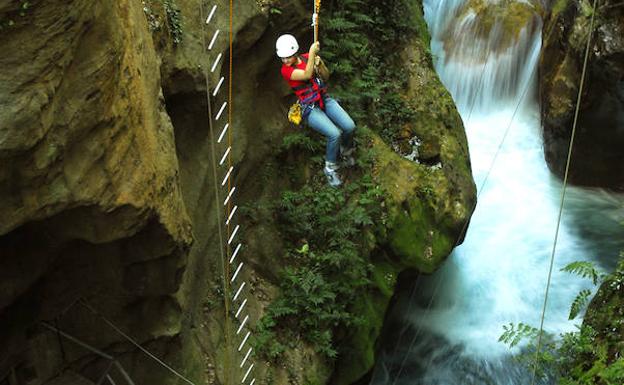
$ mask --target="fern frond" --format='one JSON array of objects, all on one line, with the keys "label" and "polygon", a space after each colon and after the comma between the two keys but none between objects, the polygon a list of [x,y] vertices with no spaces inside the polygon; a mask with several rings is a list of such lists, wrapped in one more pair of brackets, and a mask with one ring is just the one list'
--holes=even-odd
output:
[{"label": "fern frond", "polygon": [[575,319],[583,308],[584,308],[588,301],[591,294],[591,290],[585,289],[580,291],[572,303],[569,316],[569,320]]},{"label": "fern frond", "polygon": [[592,262],[584,261],[576,261],[569,264],[560,270],[562,271],[578,275],[584,278],[590,278],[595,286],[596,285],[601,275],[600,273]]},{"label": "fern frond", "polygon": [[515,347],[517,345],[524,340],[532,340],[536,338],[539,334],[539,329],[527,324],[520,323],[516,326],[514,323],[510,323],[507,325],[503,325],[504,332],[499,338],[499,342],[502,342],[506,344],[511,348]]}]

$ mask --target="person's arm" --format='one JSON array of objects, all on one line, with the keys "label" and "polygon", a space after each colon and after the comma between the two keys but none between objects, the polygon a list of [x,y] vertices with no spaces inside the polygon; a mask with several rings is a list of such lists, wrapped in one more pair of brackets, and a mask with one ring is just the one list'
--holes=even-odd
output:
[{"label": "person's arm", "polygon": [[296,69],[291,73],[291,80],[298,81],[306,81],[311,79],[314,73],[314,64],[316,59],[316,55],[319,50],[320,44],[317,42],[310,47],[308,60],[306,66],[306,70]]},{"label": "person's arm", "polygon": [[330,74],[330,73],[327,67],[324,62],[319,55],[316,58],[316,70],[318,75],[325,81],[329,80]]}]

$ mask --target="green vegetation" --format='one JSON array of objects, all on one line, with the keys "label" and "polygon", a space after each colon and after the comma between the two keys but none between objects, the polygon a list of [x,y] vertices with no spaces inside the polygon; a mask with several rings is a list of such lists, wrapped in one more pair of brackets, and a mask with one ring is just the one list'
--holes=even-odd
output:
[{"label": "green vegetation", "polygon": [[[263,358],[284,363],[300,359],[298,355],[313,348],[325,356],[333,385],[351,384],[359,379],[374,365],[375,346],[399,271],[409,268],[429,272],[434,270],[455,244],[454,235],[466,212],[463,192],[457,202],[449,203],[450,186],[461,185],[460,190],[469,192],[473,188],[460,118],[449,95],[432,69],[427,28],[417,2],[409,0],[382,2],[370,0],[346,0],[329,4],[322,12],[322,55],[332,71],[330,94],[338,98],[357,124],[357,167],[340,172],[346,184],[339,190],[328,188],[322,171],[325,139],[308,129],[299,129],[284,137],[277,156],[265,163],[259,173],[268,180],[278,180],[258,205],[240,211],[258,227],[256,234],[269,234],[268,228],[279,230],[279,239],[263,259],[278,259],[281,270],[277,278],[271,270],[265,275],[276,286],[277,298],[265,308],[254,335],[256,350]],[[446,163],[444,169],[405,160],[395,151],[398,141],[407,141],[417,135],[432,156]]]},{"label": "green vegetation", "polygon": [[551,13],[552,17],[557,17],[560,13],[564,11],[566,7],[570,4],[570,0],[556,0],[554,4],[552,6]]},{"label": "green vegetation", "polygon": [[380,134],[387,143],[393,143],[402,126],[413,119],[414,114],[401,94],[405,89],[407,78],[403,70],[402,48],[413,35],[428,36],[427,28],[422,18],[416,18],[417,11],[411,1],[399,0],[383,2],[368,0],[346,0],[333,3],[331,8],[323,16],[323,49],[322,53],[332,70],[332,91],[349,106],[349,112],[356,121],[365,122]]},{"label": "green vegetation", "polygon": [[23,0],[19,0],[19,4],[17,8],[5,14],[0,16],[0,31],[16,26],[20,19],[24,18],[32,7],[31,1]]},{"label": "green vegetation", "polygon": [[[280,274],[280,296],[267,309],[257,328],[256,345],[260,353],[271,359],[277,358],[293,343],[302,338],[328,359],[334,358],[338,355],[335,330],[363,324],[364,320],[358,313],[352,311],[352,306],[369,286],[372,268],[368,260],[368,255],[373,244],[375,223],[382,217],[381,204],[383,193],[368,175],[359,175],[342,189],[328,187],[322,177],[295,191],[285,191],[278,202],[273,205],[274,214],[278,219],[280,230],[289,245],[284,260],[286,264]],[[307,149],[311,153],[316,147],[305,134],[298,133],[284,138],[284,149],[295,147]],[[363,156],[361,162],[370,162],[370,158]]]},{"label": "green vegetation", "polygon": [[170,35],[175,46],[176,45],[182,42],[182,29],[180,16],[180,12],[176,5],[174,0],[164,0],[164,6]]},{"label": "green vegetation", "polygon": [[166,30],[174,46],[180,44],[183,39],[182,21],[181,20],[180,11],[174,0],[143,0],[143,10],[146,16],[151,33],[159,32]]},{"label": "green vegetation", "polygon": [[[589,307],[583,323],[576,332],[562,334],[560,340],[544,333],[539,354],[536,355],[539,332],[537,328],[521,323],[517,325],[511,324],[504,326],[504,332],[499,340],[513,347],[526,340],[528,345],[516,358],[533,372],[534,369],[539,377],[556,377],[560,385],[620,385],[624,383],[624,337],[624,254],[622,258],[615,272],[606,276],[601,274],[588,262],[576,262],[566,266],[563,270],[592,280],[594,285],[601,283],[601,287]],[[590,295],[590,290],[582,290],[573,302],[569,318],[574,320],[585,306]]]},{"label": "green vegetation", "polygon": [[[329,4],[322,12],[322,55],[332,71],[330,93],[339,99],[357,123],[357,167],[340,173],[346,182],[340,190],[328,188],[322,171],[324,139],[310,130],[297,130],[284,137],[276,158],[266,163],[259,173],[272,178],[278,171],[283,175],[276,190],[285,190],[269,204],[264,203],[242,211],[251,222],[268,217],[280,231],[280,275],[271,279],[279,289],[278,297],[266,308],[254,334],[256,350],[264,359],[288,361],[291,351],[312,347],[326,357],[330,367],[337,356],[341,366],[333,369],[332,382],[339,385],[353,383],[368,371],[374,363],[375,343],[382,326],[384,313],[394,290],[398,272],[408,267],[431,272],[452,249],[455,240],[450,238],[461,210],[446,215],[443,199],[448,195],[447,187],[455,182],[444,175],[442,170],[403,160],[392,148],[401,140],[418,135],[427,144],[438,143],[441,136],[461,133],[461,121],[450,96],[431,69],[427,28],[417,2],[406,0],[383,2],[368,0],[346,0]],[[450,167],[468,151],[461,146],[463,138],[444,142],[452,156],[446,158]],[[466,181],[471,181],[467,165],[458,167],[466,173]],[[373,248],[385,245],[383,250]]]}]

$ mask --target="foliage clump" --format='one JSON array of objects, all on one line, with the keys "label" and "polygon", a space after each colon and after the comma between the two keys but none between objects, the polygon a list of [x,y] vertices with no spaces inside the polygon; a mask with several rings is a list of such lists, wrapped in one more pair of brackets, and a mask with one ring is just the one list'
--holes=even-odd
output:
[{"label": "foliage clump", "polygon": [[286,264],[281,272],[280,287],[281,296],[269,305],[257,328],[256,343],[260,353],[271,359],[279,357],[291,343],[301,338],[330,360],[338,356],[335,330],[358,325],[361,321],[360,316],[350,311],[350,307],[369,286],[371,266],[367,256],[367,237],[381,214],[380,203],[383,195],[381,189],[373,183],[370,177],[365,175],[350,183],[342,189],[335,189],[325,185],[324,180],[309,184],[296,191],[285,191],[274,207],[282,232],[290,245],[285,258]]},{"label": "foliage clump", "polygon": [[407,82],[401,53],[407,42],[417,34],[428,40],[427,27],[414,16],[417,11],[412,3],[406,0],[398,0],[381,2],[369,0],[346,0],[338,2],[334,2],[323,17],[323,56],[332,68],[332,91],[349,106],[349,112],[356,121],[364,122],[379,133],[387,143],[393,143],[404,125],[413,119],[414,115],[407,102],[401,95],[405,90]]},{"label": "foliage clump", "polygon": [[149,28],[152,33],[166,30],[174,46],[180,44],[183,39],[183,32],[180,11],[174,0],[143,0],[143,10],[148,22]]},{"label": "foliage clump", "polygon": [[[619,385],[624,383],[624,254],[615,272],[609,275],[600,274],[590,262],[574,262],[561,270],[592,280],[594,285],[601,283],[601,287],[592,302],[582,325],[577,326],[578,331],[562,334],[559,340],[552,335],[543,333],[538,347],[539,329],[522,323],[516,325],[511,323],[504,327],[504,332],[499,340],[513,347],[524,341],[528,344],[516,358],[539,377],[544,378],[557,379],[559,385]],[[587,305],[591,292],[586,289],[579,293],[572,304],[569,319],[575,319]]]}]

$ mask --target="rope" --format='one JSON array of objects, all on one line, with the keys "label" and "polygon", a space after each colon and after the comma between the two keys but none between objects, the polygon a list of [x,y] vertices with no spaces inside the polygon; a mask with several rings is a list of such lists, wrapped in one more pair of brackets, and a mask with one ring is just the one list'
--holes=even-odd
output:
[{"label": "rope", "polygon": [[[231,341],[231,325],[229,317],[230,308],[229,265],[227,262],[227,255],[229,250],[224,250],[225,241],[223,236],[222,223],[220,212],[221,208],[216,208],[216,213],[219,242],[219,250],[221,258],[221,267],[223,275],[222,279],[222,283],[224,294],[224,333],[225,347],[226,351],[224,361],[224,376],[226,385],[232,383],[231,374],[232,344]],[[208,114],[209,130],[211,142],[213,180],[215,197],[215,203],[220,202],[219,186],[217,172],[217,163],[216,154],[215,135],[212,117],[212,108],[210,91],[211,87],[208,69],[209,65],[202,66],[206,85],[206,95]],[[203,0],[200,0],[200,21],[202,28],[201,38],[202,44],[202,49],[205,56],[208,54],[206,50],[205,25],[205,16]],[[229,128],[228,133],[228,142],[231,143],[231,131]],[[231,116],[231,105],[227,113]],[[232,50],[230,48],[230,63]],[[230,93],[231,91],[231,77],[230,79]],[[228,187],[230,187],[229,180],[228,181]],[[230,27],[230,35],[232,33]],[[229,230],[229,224],[227,229]]]},{"label": "rope", "polygon": [[318,22],[319,17],[321,2],[321,0],[315,0],[314,11],[313,16],[314,36],[314,42],[318,42],[319,30],[319,20]]},{"label": "rope", "polygon": [[54,326],[57,330],[56,331],[56,335],[61,353],[62,361],[63,365],[67,363],[66,354],[64,347],[64,345],[61,337],[58,318],[57,317],[54,321]]},{"label": "rope", "polygon": [[95,315],[100,318],[114,330],[125,339],[148,356],[153,360],[165,368],[170,372],[187,383],[192,385],[196,384],[190,380],[167,364],[138,343],[137,341],[125,333],[111,321],[95,309],[88,303],[86,299],[79,301],[83,306]]},{"label": "rope", "polygon": [[538,341],[535,356],[531,385],[535,385],[539,354],[541,349],[544,323],[548,297],[554,263],[556,249],[559,233],[567,187],[569,171],[577,125],[585,79],[590,47],[594,26],[597,0],[594,0],[592,14],[586,48],[577,101],[566,163],[558,217],[551,255],[545,295],[542,311],[540,325],[540,330],[538,336]]}]

